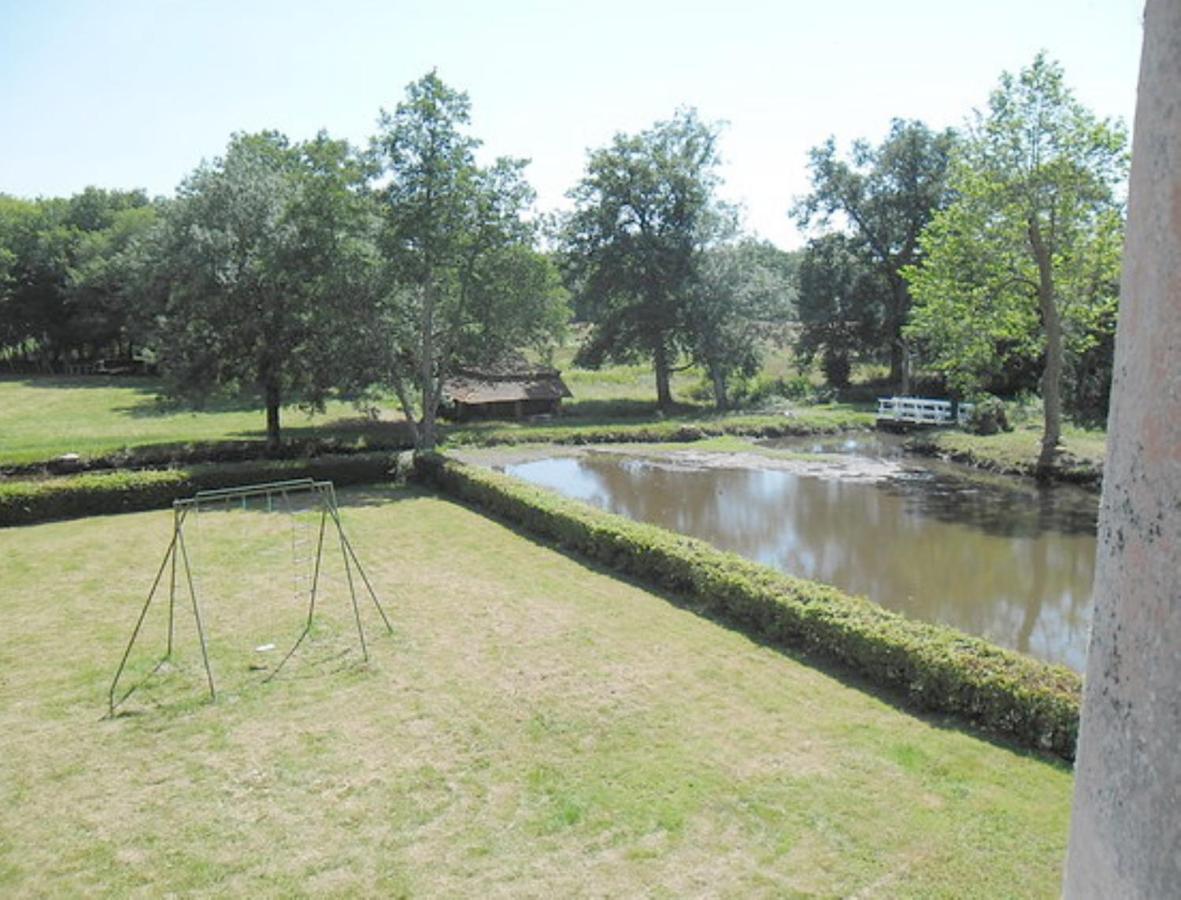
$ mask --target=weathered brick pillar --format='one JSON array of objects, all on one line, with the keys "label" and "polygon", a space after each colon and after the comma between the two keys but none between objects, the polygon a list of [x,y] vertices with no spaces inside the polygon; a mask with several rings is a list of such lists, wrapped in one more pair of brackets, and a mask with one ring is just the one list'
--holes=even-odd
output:
[{"label": "weathered brick pillar", "polygon": [[1069,898],[1175,897],[1181,895],[1181,0],[1148,0],[1135,121],[1127,230],[1097,561],[1094,620],[1088,657],[1064,893]]}]

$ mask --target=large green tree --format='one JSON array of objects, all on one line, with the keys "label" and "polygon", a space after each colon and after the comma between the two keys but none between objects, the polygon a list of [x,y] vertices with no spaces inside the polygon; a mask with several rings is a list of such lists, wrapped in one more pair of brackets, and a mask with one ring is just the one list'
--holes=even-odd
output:
[{"label": "large green tree", "polygon": [[203,398],[216,388],[257,389],[265,400],[267,447],[275,450],[280,444],[280,410],[284,403],[296,401],[316,408],[341,379],[349,354],[350,333],[362,321],[371,275],[364,270],[377,262],[371,239],[373,220],[363,194],[365,169],[346,145],[322,135],[308,144],[294,146],[277,132],[233,136],[223,158],[201,165],[182,184],[150,246],[140,250],[150,271],[140,282],[159,294],[158,342],[163,368],[173,392]]},{"label": "large green tree", "polygon": [[670,377],[678,357],[692,345],[689,316],[704,249],[732,230],[731,215],[715,199],[718,180],[717,130],[688,109],[635,135],[617,134],[609,146],[591,152],[584,177],[570,193],[575,208],[563,221],[561,233],[564,267],[575,294],[576,309],[593,327],[578,357],[581,363],[594,367],[606,360],[629,362],[639,358],[651,359],[655,373],[658,405],[667,410],[672,404]]},{"label": "large green tree", "polygon": [[827,380],[835,387],[847,386],[853,360],[859,356],[876,357],[886,325],[883,321],[887,310],[880,300],[889,290],[882,271],[869,256],[863,243],[837,231],[812,239],[803,251],[797,274],[797,309],[799,329],[795,350],[801,363],[810,364],[819,353]]},{"label": "large green tree", "polygon": [[533,249],[537,228],[526,215],[535,196],[523,176],[526,161],[502,157],[484,168],[474,161],[479,141],[467,133],[471,109],[467,95],[448,87],[434,71],[408,86],[405,99],[392,114],[382,112],[374,148],[381,175],[382,252],[387,262],[384,301],[378,315],[385,349],[377,355],[402,404],[419,449],[432,450],[437,440],[436,418],[445,379],[460,364],[492,361],[507,351],[545,342],[563,326],[566,317],[564,296],[552,264]]},{"label": "large green tree", "polygon": [[934,219],[922,237],[925,262],[906,271],[917,304],[908,334],[922,342],[930,359],[963,389],[970,389],[1016,356],[1034,354],[1044,360],[1041,382],[1045,425],[1038,465],[1044,470],[1052,465],[1061,434],[1063,372],[1067,352],[1084,352],[1096,342],[1116,303],[1123,224],[1122,193],[1127,174],[1126,138],[1122,126],[1098,119],[1076,100],[1064,84],[1062,68],[1041,54],[1017,75],[1003,74],[985,112],[978,113],[953,167],[951,185],[957,200]]},{"label": "large green tree", "polygon": [[913,300],[902,270],[920,260],[919,236],[936,211],[948,203],[947,173],[955,135],[951,130],[935,132],[919,121],[894,120],[886,137],[877,147],[864,140],[854,141],[849,159],[841,159],[833,137],[810,152],[809,165],[813,191],[797,203],[792,211],[800,226],[835,226],[846,234],[858,252],[877,268],[882,289],[876,300],[882,311],[873,317],[882,324],[876,341],[887,353],[891,368],[890,377],[904,393],[909,387],[909,348],[904,329]]},{"label": "large green tree", "polygon": [[771,337],[792,313],[795,299],[793,260],[789,255],[770,244],[747,238],[735,242],[708,248],[699,263],[687,310],[689,351],[693,360],[709,377],[716,407],[721,411],[729,406],[729,383],[735,375],[752,376],[761,366],[763,351]]}]

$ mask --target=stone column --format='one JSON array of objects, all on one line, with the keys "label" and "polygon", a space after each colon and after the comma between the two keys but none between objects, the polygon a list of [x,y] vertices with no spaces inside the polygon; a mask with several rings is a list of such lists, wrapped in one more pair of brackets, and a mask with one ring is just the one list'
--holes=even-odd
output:
[{"label": "stone column", "polygon": [[1086,673],[1064,894],[1070,898],[1177,897],[1181,892],[1181,0],[1148,0],[1134,133],[1127,230],[1097,560],[1094,619]]}]

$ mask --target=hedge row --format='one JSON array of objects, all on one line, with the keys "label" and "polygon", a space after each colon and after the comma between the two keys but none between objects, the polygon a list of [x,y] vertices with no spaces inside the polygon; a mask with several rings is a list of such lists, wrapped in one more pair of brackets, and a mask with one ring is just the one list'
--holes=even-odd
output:
[{"label": "hedge row", "polygon": [[197,465],[205,463],[225,463],[280,459],[292,461],[304,460],[319,456],[347,455],[408,450],[414,447],[407,433],[391,437],[380,439],[370,436],[354,438],[333,436],[288,439],[277,451],[269,449],[263,440],[218,441],[146,444],[94,455],[84,455],[77,459],[56,458],[27,463],[0,465],[0,473],[16,477],[63,473],[70,474],[118,469],[158,469]]},{"label": "hedge row", "polygon": [[302,460],[261,460],[230,464],[204,465],[178,469],[104,472],[32,481],[0,481],[0,527],[22,525],[48,520],[126,512],[166,507],[176,499],[189,496],[199,490],[305,477],[331,480],[338,486],[387,480],[394,466],[394,458],[387,452],[340,456],[325,456]]},{"label": "hedge row", "polygon": [[1078,723],[1081,681],[1075,672],[1014,653],[949,628],[910,620],[861,598],[851,597],[829,586],[794,578],[685,536],[616,516],[499,474],[436,455],[417,457],[416,476],[519,526],[623,572],[665,588],[775,644],[795,648],[844,665],[877,684],[902,691],[919,707],[961,717],[989,730],[1012,737],[1024,745],[1073,759]]}]

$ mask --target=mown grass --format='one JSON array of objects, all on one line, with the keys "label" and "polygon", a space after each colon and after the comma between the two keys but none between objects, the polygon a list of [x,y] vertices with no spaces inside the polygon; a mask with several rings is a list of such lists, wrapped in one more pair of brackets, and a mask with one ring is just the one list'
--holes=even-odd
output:
[{"label": "mown grass", "polygon": [[[28,466],[72,452],[91,458],[156,448],[245,441],[263,445],[265,412],[252,397],[214,401],[201,411],[164,403],[158,396],[159,381],[150,378],[52,377],[26,378],[0,377],[0,466]],[[561,417],[543,422],[487,422],[443,426],[442,440],[452,443],[506,443],[546,441],[589,442],[626,439],[645,440],[672,438],[680,429],[695,428],[711,434],[727,432],[760,433],[767,429],[828,430],[869,425],[872,418],[847,406],[802,406],[786,415],[715,415],[703,405],[681,405],[676,415],[664,418],[632,383],[641,367],[618,366],[599,372],[574,371],[578,397]],[[351,445],[387,447],[406,445],[409,438],[401,424],[401,414],[391,406],[382,410],[379,421],[363,419],[349,403],[331,402],[323,415],[310,415],[294,407],[284,408],[282,422],[284,439],[341,441]]]},{"label": "mown grass", "polygon": [[[984,436],[949,430],[936,432],[920,438],[920,442],[961,462],[998,472],[1031,476],[1036,473],[1041,447],[1042,429],[1040,423],[1025,423],[1011,431]],[[1101,477],[1106,451],[1106,431],[1090,430],[1068,425],[1063,428],[1061,448],[1055,462],[1056,474],[1067,480],[1098,482]]]},{"label": "mown grass", "polygon": [[[271,685],[258,685],[256,643],[293,638],[303,607],[292,601],[285,545],[272,559],[262,540],[276,522],[250,513],[202,520],[193,550],[221,568],[204,567],[202,585],[221,697],[206,703],[191,628],[179,630],[176,668],[129,701],[127,715],[103,721],[108,681],[168,537],[169,514],[148,512],[0,531],[5,639],[0,645],[0,890],[4,896],[124,894],[398,895],[1057,896],[1072,779],[1066,767],[900,711],[868,693],[519,535],[454,504],[406,488],[344,491],[345,524],[394,622],[395,636],[381,636],[367,613],[372,663],[359,664],[339,570],[330,568],[315,639]],[[158,645],[164,631],[158,611],[147,625]]]},{"label": "mown grass", "polygon": [[[256,399],[250,397],[213,401],[204,409],[198,410],[167,403],[158,397],[159,381],[153,378],[97,376],[76,377],[60,376],[15,377],[0,376],[0,465],[18,465],[38,462],[69,453],[92,457],[147,445],[249,440],[262,441],[265,436],[265,412]],[[283,408],[281,421],[285,437],[334,437],[354,440],[384,438],[394,425],[389,422],[369,423],[348,403],[332,402],[323,415],[310,415],[294,407]]]}]

